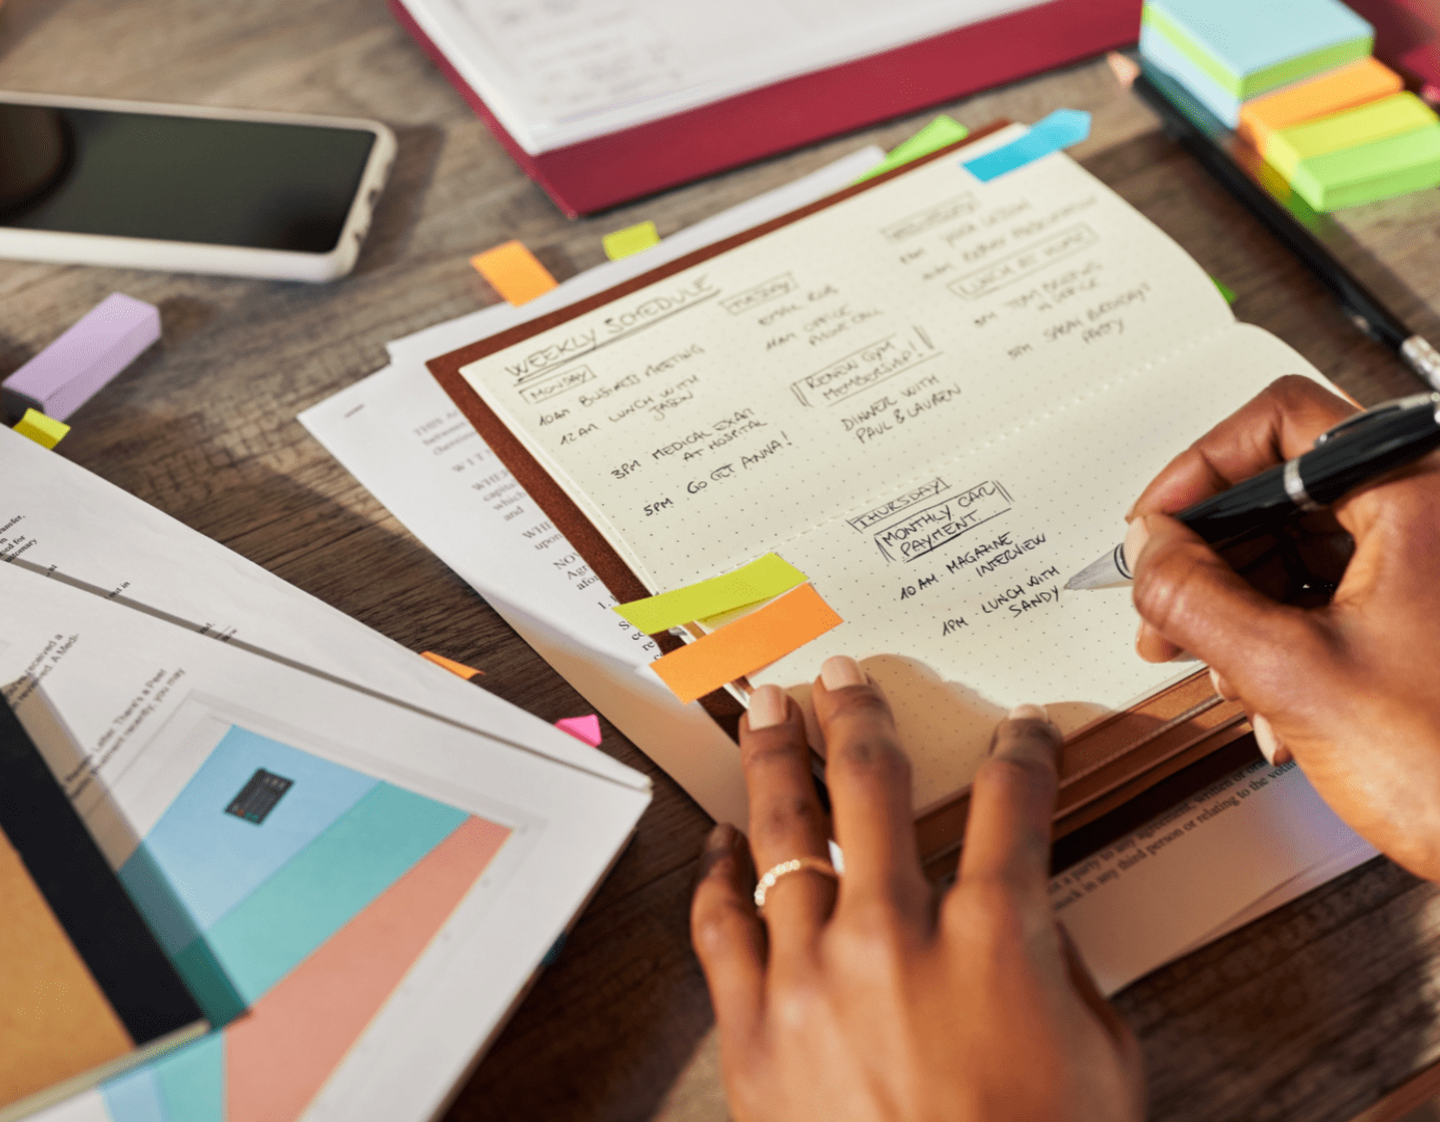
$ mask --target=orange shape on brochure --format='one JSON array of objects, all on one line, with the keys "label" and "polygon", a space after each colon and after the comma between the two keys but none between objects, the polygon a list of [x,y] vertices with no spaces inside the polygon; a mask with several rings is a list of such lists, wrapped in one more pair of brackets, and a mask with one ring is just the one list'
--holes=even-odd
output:
[{"label": "orange shape on brochure", "polygon": [[422,657],[460,677],[468,680],[485,675],[483,671],[450,659],[431,651],[420,652]]},{"label": "orange shape on brochure", "polygon": [[299,1117],[509,837],[511,829],[471,816],[412,868],[254,1004],[248,1014],[232,1022],[225,1030],[227,1122],[268,1122]]},{"label": "orange shape on brochure", "polygon": [[784,657],[843,622],[808,582],[781,596],[753,612],[651,663],[653,670],[681,701],[688,703]]},{"label": "orange shape on brochure", "polygon": [[471,264],[510,305],[521,305],[557,287],[557,282],[540,261],[519,240],[513,240],[470,258]]}]

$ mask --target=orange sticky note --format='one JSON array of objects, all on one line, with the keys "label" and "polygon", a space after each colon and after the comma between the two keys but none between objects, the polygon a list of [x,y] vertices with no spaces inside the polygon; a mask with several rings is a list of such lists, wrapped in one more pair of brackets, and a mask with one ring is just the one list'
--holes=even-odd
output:
[{"label": "orange sticky note", "polygon": [[1372,57],[1326,72],[1318,77],[1292,85],[1245,103],[1241,108],[1238,134],[1263,153],[1272,135],[1282,129],[1358,106],[1399,92],[1404,86],[1400,76]]},{"label": "orange sticky note", "polygon": [[688,703],[732,681],[769,665],[843,622],[809,584],[804,584],[749,614],[650,664],[656,673],[682,702]]},{"label": "orange sticky note", "polygon": [[420,656],[466,680],[470,680],[478,676],[483,676],[484,672],[430,651],[423,651]]},{"label": "orange sticky note", "polygon": [[513,240],[470,258],[471,264],[500,294],[511,305],[521,305],[557,287],[557,282],[534,255],[518,240]]}]

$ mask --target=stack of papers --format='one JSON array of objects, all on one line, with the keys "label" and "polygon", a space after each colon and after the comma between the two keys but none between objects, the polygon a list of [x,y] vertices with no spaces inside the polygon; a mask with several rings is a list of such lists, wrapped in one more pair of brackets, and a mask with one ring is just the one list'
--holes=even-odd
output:
[{"label": "stack of papers", "polygon": [[54,1122],[154,1122],[169,1119],[292,1119],[324,1116],[416,1121],[434,1116],[519,1000],[550,947],[566,930],[628,840],[651,795],[644,776],[421,658],[31,441],[0,428],[0,472],[13,481],[0,512],[0,592],[7,624],[0,646],[0,686],[21,722],[215,1032],[51,1109]]},{"label": "stack of papers", "polygon": [[[612,599],[429,376],[424,361],[572,303],[697,248],[816,199],[853,181],[883,155],[870,150],[691,228],[634,257],[600,266],[521,308],[493,307],[389,344],[392,365],[302,414],[301,421],[382,503],[487,600],[548,660],[715,818],[744,824],[745,804],[737,750],[696,704],[681,706],[645,667],[656,653],[611,610]],[[1108,992],[1372,857],[1374,852],[1335,818],[1295,767],[1271,769],[1260,764],[1219,784],[1055,879],[1051,890],[1062,917]]]}]

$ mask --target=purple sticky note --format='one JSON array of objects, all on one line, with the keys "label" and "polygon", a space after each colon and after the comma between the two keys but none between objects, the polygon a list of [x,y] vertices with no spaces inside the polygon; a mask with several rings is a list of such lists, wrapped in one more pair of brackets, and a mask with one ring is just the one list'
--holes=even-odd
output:
[{"label": "purple sticky note", "polygon": [[32,407],[57,420],[65,420],[160,337],[159,310],[151,304],[114,292],[0,385],[6,414],[16,418]]}]

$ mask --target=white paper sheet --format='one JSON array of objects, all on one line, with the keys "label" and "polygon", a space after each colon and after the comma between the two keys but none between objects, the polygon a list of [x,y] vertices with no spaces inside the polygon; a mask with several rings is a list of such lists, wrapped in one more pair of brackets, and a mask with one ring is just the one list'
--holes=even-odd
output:
[{"label": "white paper sheet", "polygon": [[1237,928],[1375,856],[1377,852],[1338,819],[1293,763],[1276,767],[1261,761],[1215,784],[1052,880],[1050,890],[1057,917],[1074,939],[1103,993],[1111,994],[1148,972]]},{"label": "white paper sheet", "polygon": [[529,745],[540,745],[553,757],[634,786],[647,784],[643,776],[514,706],[462,680],[113,485],[9,429],[0,427],[0,476],[7,484],[0,496],[0,561],[71,582],[185,623],[200,633],[267,653],[471,727],[480,727]]},{"label": "white paper sheet", "polygon": [[543,152],[656,119],[798,75],[876,53],[1039,3],[1043,0],[894,0],[881,6],[864,0],[739,0],[720,6],[697,0],[581,0],[540,4],[517,0],[404,0],[405,7],[526,152]]},{"label": "white paper sheet", "polygon": [[[505,1018],[550,947],[568,925],[628,839],[650,796],[647,791],[552,759],[541,736],[517,746],[513,726],[497,737],[422,714],[233,646],[208,640],[159,618],[13,566],[0,566],[0,597],[6,623],[0,650],[0,684],[115,869],[120,867],[233,725],[509,828],[509,838],[326,1083],[305,1118],[417,1120],[432,1117]],[[84,1111],[83,1103],[60,1108],[57,1117]]]}]

